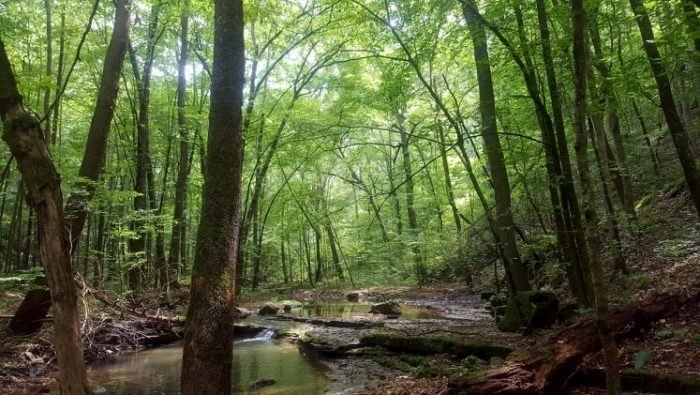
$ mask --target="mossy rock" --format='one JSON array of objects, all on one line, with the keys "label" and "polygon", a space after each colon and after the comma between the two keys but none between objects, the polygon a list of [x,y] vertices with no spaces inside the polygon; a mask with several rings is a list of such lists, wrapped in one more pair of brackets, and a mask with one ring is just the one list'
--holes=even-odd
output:
[{"label": "mossy rock", "polygon": [[359,348],[360,344],[355,340],[341,338],[326,334],[310,331],[302,335],[299,339],[299,345],[309,350],[312,350],[321,354],[332,356],[336,356],[344,354],[351,350]]},{"label": "mossy rock", "polygon": [[388,301],[390,302],[385,302],[373,305],[370,310],[370,313],[375,314],[383,314],[389,316],[397,316],[401,315],[401,308],[398,302],[392,301]]},{"label": "mossy rock", "polygon": [[549,328],[555,323],[558,317],[559,309],[559,304],[558,300],[554,294],[548,292],[534,291],[529,291],[518,293],[509,299],[505,313],[503,317],[498,323],[498,327],[501,331],[514,332],[524,329],[528,331],[534,329]]},{"label": "mossy rock", "polygon": [[349,302],[353,303],[357,303],[362,300],[364,300],[368,297],[363,293],[358,291],[355,291],[345,294],[345,297],[348,301]]},{"label": "mossy rock", "polygon": [[288,313],[290,312],[294,309],[298,309],[302,307],[303,307],[303,303],[295,300],[285,300],[281,302],[284,312]]},{"label": "mossy rock", "polygon": [[284,306],[280,304],[271,303],[267,303],[261,307],[258,312],[258,315],[264,316],[267,315],[276,315],[281,311],[279,310],[283,310]]},{"label": "mossy rock", "polygon": [[507,347],[495,345],[477,343],[465,342],[459,339],[451,337],[408,337],[404,335],[380,334],[371,334],[360,339],[360,345],[369,347],[374,346],[379,346],[390,350],[406,352],[437,354],[448,354],[463,358],[472,355],[482,359],[487,360],[495,356],[502,358],[506,358],[513,350]]}]

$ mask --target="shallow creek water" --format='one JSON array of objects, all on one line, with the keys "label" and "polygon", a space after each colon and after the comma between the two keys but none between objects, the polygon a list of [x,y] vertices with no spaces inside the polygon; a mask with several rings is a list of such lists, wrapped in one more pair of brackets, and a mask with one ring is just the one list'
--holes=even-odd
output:
[{"label": "shallow creek water", "polygon": [[[303,354],[296,345],[287,340],[274,340],[272,331],[266,331],[253,338],[234,341],[234,352],[233,371],[234,393],[277,394],[304,394],[309,395],[326,393],[328,381],[324,372],[327,368],[313,357]],[[90,367],[89,376],[93,387],[103,387],[107,394],[178,394],[182,352],[182,345],[177,343],[168,346],[120,356],[114,361]],[[291,314],[306,317],[353,319],[368,317],[370,305],[358,303],[320,303],[292,310]],[[288,321],[272,321],[255,315],[240,322],[273,328],[280,333],[301,335],[313,326]],[[427,308],[407,305],[402,305],[402,319],[433,319],[439,316],[437,312]],[[274,379],[276,384],[252,392],[247,386],[263,379]]]},{"label": "shallow creek water", "polygon": [[[246,339],[234,343],[233,379],[234,384],[233,389],[234,393],[276,394],[320,394],[325,392],[327,381],[323,373],[325,367],[301,354],[295,345],[288,342],[269,339]],[[89,369],[89,375],[92,385],[104,387],[107,394],[178,394],[182,352],[181,343],[122,356],[115,361],[99,366],[94,366]],[[276,381],[274,385],[254,391],[247,389],[250,384],[263,379],[272,379]]]}]

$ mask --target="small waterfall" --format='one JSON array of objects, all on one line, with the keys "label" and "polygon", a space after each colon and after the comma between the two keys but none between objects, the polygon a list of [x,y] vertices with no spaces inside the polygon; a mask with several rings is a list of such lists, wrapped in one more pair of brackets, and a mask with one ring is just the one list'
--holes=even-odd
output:
[{"label": "small waterfall", "polygon": [[273,330],[269,329],[265,329],[258,334],[253,338],[256,340],[270,340],[275,336],[276,332]]},{"label": "small waterfall", "polygon": [[257,341],[267,341],[273,339],[276,334],[275,330],[269,329],[264,329],[254,336],[255,337],[239,340],[234,343],[254,342]]}]

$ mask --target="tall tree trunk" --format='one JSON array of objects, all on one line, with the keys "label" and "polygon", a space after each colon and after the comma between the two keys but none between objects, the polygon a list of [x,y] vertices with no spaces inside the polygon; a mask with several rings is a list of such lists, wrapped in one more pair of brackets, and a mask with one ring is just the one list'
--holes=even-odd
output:
[{"label": "tall tree trunk", "polygon": [[70,253],[70,235],[65,232],[65,223],[60,178],[50,158],[45,141],[45,136],[36,118],[22,106],[22,98],[18,91],[12,68],[6,53],[4,43],[0,40],[0,116],[4,124],[3,138],[7,143],[16,159],[28,192],[27,201],[36,211],[38,226],[38,234],[42,263],[45,269],[53,305],[55,340],[55,347],[58,360],[60,389],[63,394],[88,394],[88,385],[80,333],[80,321],[77,294],[74,284]]},{"label": "tall tree trunk", "polygon": [[[630,218],[636,218],[631,180],[627,166],[627,162],[623,139],[620,128],[619,107],[619,103],[614,93],[613,77],[611,68],[605,60],[597,20],[597,9],[593,9],[589,29],[594,51],[594,64],[601,76],[600,89],[602,96],[598,101],[605,109],[608,119],[608,130],[612,136],[615,149],[614,157],[609,157],[610,164],[609,165],[610,169],[615,171],[615,175],[620,179],[618,183],[617,190],[619,198],[626,213]],[[607,137],[605,141],[607,145]]]},{"label": "tall tree trunk", "polygon": [[385,155],[385,161],[387,172],[388,182],[389,180],[390,195],[392,198],[392,204],[394,212],[396,228],[396,231],[399,236],[403,234],[403,224],[401,210],[401,204],[400,200],[396,191],[396,185],[394,179],[394,163],[391,152]]},{"label": "tall tree trunk", "polygon": [[190,292],[191,298],[186,321],[181,380],[181,392],[185,394],[231,394],[231,381],[234,300],[235,288],[234,282],[241,208],[241,179],[243,160],[242,111],[242,95],[245,66],[243,5],[241,0],[215,0],[215,24],[214,53],[206,169],[201,213]]},{"label": "tall tree trunk", "polygon": [[660,176],[660,162],[653,145],[650,137],[650,133],[643,115],[642,115],[638,105],[636,99],[632,99],[632,104],[635,115],[640,125],[640,126],[644,140],[649,152],[649,156],[653,165],[654,172],[656,176]]},{"label": "tall tree trunk", "polygon": [[[290,271],[288,270],[287,263],[287,259],[286,261],[287,256],[285,250],[285,241],[281,239],[280,246],[280,259],[282,271],[283,273],[284,283],[287,284],[290,282]],[[291,263],[290,265],[290,270],[291,268]]]},{"label": "tall tree trunk", "polygon": [[678,156],[683,170],[690,194],[698,215],[700,217],[700,176],[694,154],[691,149],[691,143],[687,132],[681,120],[675,103],[668,74],[662,58],[657,46],[652,27],[646,8],[641,0],[628,0],[634,12],[644,46],[657,86],[663,112]]},{"label": "tall tree trunk", "polygon": [[137,237],[129,239],[129,248],[132,255],[132,261],[127,274],[130,289],[136,293],[140,290],[144,263],[147,263],[146,246],[147,231],[145,217],[150,206],[149,201],[148,179],[150,160],[150,90],[152,70],[155,55],[156,33],[158,26],[158,6],[152,6],[150,11],[146,54],[142,76],[140,76],[138,63],[134,49],[129,44],[129,55],[138,88],[139,107],[137,117],[137,136],[135,181],[134,190],[136,194],[133,200],[133,206],[137,216],[131,226]]},{"label": "tall tree trunk", "polygon": [[389,243],[389,236],[379,205],[378,205],[374,196],[374,192],[364,181],[358,172],[351,167],[350,167],[349,171],[350,171],[352,178],[357,186],[367,195],[367,198],[371,208],[379,225],[382,236],[383,243]]},{"label": "tall tree trunk", "polygon": [[409,133],[406,129],[404,123],[405,117],[399,112],[397,116],[398,121],[396,126],[400,133],[400,143],[403,161],[403,167],[405,179],[404,184],[405,188],[406,206],[406,211],[408,219],[408,225],[410,233],[414,263],[414,270],[419,285],[423,285],[427,279],[427,271],[424,264],[418,237],[419,230],[417,216],[414,203],[414,188],[412,163],[409,146]]},{"label": "tall tree trunk", "polygon": [[[53,34],[52,23],[51,0],[44,0],[44,3],[46,15],[46,77],[50,80],[53,73]],[[52,131],[51,114],[49,113],[51,96],[51,89],[48,85],[44,91],[43,108],[43,112],[46,119],[44,126],[45,142],[51,142]]]},{"label": "tall tree trunk", "polygon": [[65,12],[62,11],[60,16],[61,20],[61,24],[59,38],[59,46],[58,63],[56,76],[55,97],[56,102],[53,107],[52,116],[51,114],[52,123],[51,144],[54,145],[56,144],[60,135],[59,128],[59,121],[61,97],[60,96],[61,85],[63,82],[63,78],[65,46]]},{"label": "tall tree trunk", "polygon": [[[512,294],[519,291],[526,291],[531,289],[527,279],[526,270],[520,258],[515,240],[514,223],[511,208],[510,186],[504,158],[497,130],[495,103],[486,36],[484,29],[479,19],[475,17],[472,11],[476,4],[471,0],[466,0],[463,4],[463,13],[471,34],[474,50],[474,58],[476,65],[479,90],[482,134],[489,165],[491,177],[493,181],[496,206],[496,224],[504,254],[504,262],[510,273],[509,287]],[[471,8],[465,4],[470,2]]]},{"label": "tall tree trunk", "polygon": [[103,65],[99,90],[95,107],[89,130],[85,151],[79,171],[79,176],[88,180],[88,182],[79,183],[74,194],[68,198],[65,211],[70,231],[72,244],[76,245],[84,226],[88,211],[87,204],[94,195],[96,188],[96,183],[100,178],[104,167],[108,139],[119,89],[119,85],[124,57],[126,53],[129,39],[130,23],[131,0],[116,0],[114,27]]},{"label": "tall tree trunk", "polygon": [[441,161],[444,178],[446,195],[447,195],[448,202],[451,208],[456,230],[460,234],[462,229],[461,222],[459,215],[459,211],[456,205],[454,195],[447,156],[447,150],[444,131],[442,125],[436,124],[440,144],[440,148]]},{"label": "tall tree trunk", "polygon": [[181,246],[187,222],[185,211],[187,200],[187,186],[189,175],[189,134],[185,112],[187,83],[186,70],[188,59],[188,22],[189,18],[188,1],[186,1],[180,17],[180,58],[178,64],[177,110],[178,116],[178,126],[180,139],[178,175],[175,186],[175,205],[173,215],[173,224],[168,261],[169,277],[169,286],[178,286],[178,274],[184,266],[184,256]]},{"label": "tall tree trunk", "polygon": [[[572,167],[570,161],[560,94],[554,66],[546,9],[544,0],[536,0],[539,27],[541,36],[542,52],[552,111],[554,134],[549,136],[547,150],[552,169],[550,177],[550,183],[558,187],[561,199],[556,199],[557,192],[550,190],[557,228],[558,239],[563,255],[567,260],[566,269],[570,287],[580,306],[593,306],[592,294],[588,273],[588,255],[581,224],[579,204],[574,188]],[[556,176],[559,180],[551,178]]]},{"label": "tall tree trunk", "polygon": [[[614,264],[614,269],[624,274],[629,274],[622,248],[622,242],[620,224],[616,208],[613,202],[611,187],[612,182],[610,173],[604,133],[602,131],[602,120],[599,115],[595,115],[589,118],[589,133],[598,165],[601,181],[601,187],[606,210],[606,220],[608,224],[610,241],[609,244]],[[600,118],[597,120],[590,119],[596,117]]]},{"label": "tall tree trunk", "polygon": [[597,224],[598,220],[595,205],[594,187],[589,173],[588,152],[588,140],[586,134],[586,96],[587,54],[585,35],[586,18],[583,0],[571,0],[571,15],[573,34],[574,77],[575,95],[574,131],[576,139],[575,148],[581,185],[586,223],[585,231],[590,260],[590,275],[594,289],[596,306],[596,321],[603,349],[606,370],[608,394],[620,394],[620,385],[619,364],[616,343],[609,326],[607,289],[604,281],[601,257],[601,243]]}]

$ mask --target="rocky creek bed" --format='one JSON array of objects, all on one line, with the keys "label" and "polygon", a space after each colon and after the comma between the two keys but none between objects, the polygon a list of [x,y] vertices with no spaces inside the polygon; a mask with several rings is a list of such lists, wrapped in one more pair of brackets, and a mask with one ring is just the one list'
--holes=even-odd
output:
[{"label": "rocky creek bed", "polygon": [[[281,355],[296,361],[292,365],[304,365],[305,382],[312,383],[313,387],[296,387],[283,365],[266,370],[265,377],[253,374],[237,372],[239,379],[264,392],[266,388],[276,393],[320,393],[347,394],[364,393],[368,394],[401,393],[410,394],[459,393],[475,373],[507,371],[514,366],[526,366],[539,351],[549,346],[548,333],[555,335],[570,328],[557,323],[552,330],[537,330],[534,336],[499,331],[482,298],[461,287],[444,286],[420,289],[408,287],[369,289],[346,291],[300,291],[286,295],[281,302],[245,302],[240,308],[235,333],[243,345],[234,348],[244,355],[238,361],[239,366],[249,365],[248,359],[277,361]],[[113,364],[100,362],[127,351],[160,346],[175,342],[180,338],[177,318],[168,322],[112,316],[89,320],[91,327],[85,339],[87,359],[100,368],[103,379],[95,384],[109,383],[113,370],[125,369],[123,356]],[[24,337],[3,336],[0,340],[0,393],[41,393],[53,389],[55,372],[50,325],[46,325],[38,334]],[[653,376],[648,373],[627,371],[628,381],[637,386],[641,379],[646,387],[674,385],[686,394],[699,389],[696,371],[690,368],[684,377]],[[175,382],[167,388],[177,388],[179,353],[176,343],[154,354],[136,353],[130,366],[141,366],[138,358],[164,354]],[[682,330],[695,320],[699,308],[696,303],[682,308],[680,313],[669,321],[662,320],[652,324],[652,329],[658,332],[658,326],[677,321]],[[585,382],[600,386],[598,365],[595,352],[582,367],[584,373],[572,378],[572,383]],[[394,303],[388,303],[384,314],[369,314],[371,306],[388,301],[396,301],[403,312],[396,315]],[[252,345],[244,339],[261,340],[262,344]],[[625,353],[626,366],[635,361]],[[684,349],[695,347],[685,341]],[[263,352],[266,358],[260,358],[257,352]],[[163,380],[159,377],[145,380],[156,381]]]}]

